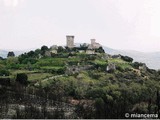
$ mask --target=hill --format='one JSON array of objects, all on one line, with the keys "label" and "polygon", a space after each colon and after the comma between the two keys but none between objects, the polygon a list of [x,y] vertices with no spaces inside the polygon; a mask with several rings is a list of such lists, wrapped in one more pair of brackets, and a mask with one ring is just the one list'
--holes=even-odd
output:
[{"label": "hill", "polygon": [[[137,51],[129,50],[118,50],[114,49],[104,46],[103,47],[106,53],[113,55],[117,54],[118,56],[118,54],[125,55],[132,57],[134,60],[134,61],[146,63],[147,66],[152,69],[156,69],[156,70],[160,69],[160,52],[157,52],[145,53]],[[0,56],[4,58],[6,58],[8,53],[8,51],[6,50],[0,50]],[[22,50],[20,51],[14,51],[16,56],[17,56],[25,52],[30,51],[28,50]],[[76,46],[80,46],[81,43],[76,43]],[[36,49],[31,49],[34,50]]]},{"label": "hill", "polygon": [[[54,119],[59,118],[104,118],[126,118],[125,113],[141,113],[146,114],[150,113],[159,114],[159,102],[160,93],[159,95],[160,87],[160,72],[148,68],[145,64],[133,61],[131,57],[120,55],[122,56],[109,55],[104,53],[103,48],[95,49],[94,52],[86,52],[87,48],[83,46],[79,48],[64,48],[60,46],[58,47],[57,52],[43,45],[41,48],[23,54],[17,57],[11,57],[4,60],[0,60],[0,99],[0,118],[24,118],[28,119],[30,118],[35,119],[50,118]],[[152,118],[159,118],[156,116],[152,116]],[[137,118],[144,118],[141,116]]]}]

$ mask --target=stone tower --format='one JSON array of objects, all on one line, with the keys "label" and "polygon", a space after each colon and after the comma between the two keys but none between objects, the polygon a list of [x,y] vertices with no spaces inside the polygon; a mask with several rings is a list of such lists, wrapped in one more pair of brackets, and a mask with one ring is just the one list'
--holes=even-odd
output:
[{"label": "stone tower", "polygon": [[100,47],[102,46],[98,43],[96,43],[96,39],[91,39],[91,48],[96,49]]},{"label": "stone tower", "polygon": [[91,39],[91,44],[94,44],[96,40],[95,39]]},{"label": "stone tower", "polygon": [[68,36],[70,35],[66,36],[67,42],[67,47],[72,48],[74,47],[74,36]]}]

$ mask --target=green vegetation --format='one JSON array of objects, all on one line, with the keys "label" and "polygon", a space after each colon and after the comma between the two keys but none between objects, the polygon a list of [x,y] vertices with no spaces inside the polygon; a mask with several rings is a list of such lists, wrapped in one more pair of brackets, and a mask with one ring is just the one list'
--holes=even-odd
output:
[{"label": "green vegetation", "polygon": [[19,73],[18,75],[17,73],[16,80],[17,81],[22,84],[25,85],[27,85],[28,81],[28,77],[27,74],[23,73]]},{"label": "green vegetation", "polygon": [[28,78],[29,82],[36,82],[44,79],[53,75],[49,73],[31,73],[33,74],[28,74]]},{"label": "green vegetation", "polygon": [[[160,87],[160,71],[153,70],[146,67],[144,63],[132,62],[134,60],[127,56],[123,56],[115,58],[111,56],[106,58],[106,55],[102,48],[97,49],[98,54],[84,54],[87,47],[84,43],[80,48],[74,48],[72,49],[59,46],[57,51],[58,53],[51,56],[46,56],[45,52],[51,50],[47,46],[43,46],[39,49],[25,53],[17,57],[11,55],[8,58],[0,60],[0,86],[1,84],[0,93],[0,102],[1,106],[0,111],[11,111],[8,106],[13,104],[20,105],[24,105],[25,109],[20,111],[19,107],[15,107],[15,115],[13,111],[11,118],[67,118],[65,115],[65,110],[58,111],[64,103],[73,107],[72,114],[69,118],[125,118],[125,113],[160,114],[160,93],[159,95]],[[6,118],[1,114],[0,113],[0,118]],[[85,50],[80,54],[79,50]],[[109,69],[115,69],[110,73]],[[56,110],[51,109],[53,108],[57,108]]]},{"label": "green vegetation", "polygon": [[15,55],[13,51],[10,52],[9,51],[7,57],[14,57]]}]

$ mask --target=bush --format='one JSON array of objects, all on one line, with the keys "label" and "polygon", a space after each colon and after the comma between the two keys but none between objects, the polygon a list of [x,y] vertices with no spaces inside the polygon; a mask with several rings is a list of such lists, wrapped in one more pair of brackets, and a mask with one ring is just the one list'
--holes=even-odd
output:
[{"label": "bush", "polygon": [[65,73],[65,69],[67,68],[63,67],[51,67],[45,66],[40,68],[45,72],[55,74],[64,74]]},{"label": "bush", "polygon": [[16,82],[17,81],[22,84],[27,85],[28,81],[28,77],[27,74],[23,73],[18,73],[16,78]]},{"label": "bush", "polygon": [[103,72],[104,71],[106,70],[107,62],[105,61],[99,60],[95,60],[94,63],[95,68],[98,69],[100,68]]},{"label": "bush", "polygon": [[12,51],[8,52],[7,58],[8,57],[14,57],[15,55],[13,51]]},{"label": "bush", "polygon": [[105,103],[103,99],[101,98],[96,98],[95,101],[96,114],[96,118],[102,118],[100,119],[105,118]]},{"label": "bush", "polygon": [[88,73],[91,78],[99,80],[98,79],[102,76],[97,72],[99,71],[92,71],[94,72],[90,71]]},{"label": "bush", "polygon": [[10,74],[11,73],[7,70],[3,69],[1,70],[0,71],[0,76],[9,76]]},{"label": "bush", "polygon": [[104,49],[101,47],[99,47],[99,48],[94,51],[100,53],[105,53]]},{"label": "bush", "polygon": [[20,63],[24,64],[31,63],[31,64],[35,64],[37,61],[37,59],[33,58],[24,58],[26,59],[22,59],[24,60]]},{"label": "bush", "polygon": [[99,87],[97,87],[92,89],[91,89],[87,91],[87,97],[90,98],[95,98],[93,99],[98,98],[105,98],[106,94],[106,92],[103,88]]},{"label": "bush", "polygon": [[135,62],[131,65],[136,69],[138,69],[140,68],[138,67],[143,65],[143,63]]},{"label": "bush", "polygon": [[121,56],[121,59],[127,62],[132,62],[133,60],[133,58],[126,56]]},{"label": "bush", "polygon": [[120,66],[116,66],[116,69],[120,71],[120,72],[124,72],[124,69]]}]

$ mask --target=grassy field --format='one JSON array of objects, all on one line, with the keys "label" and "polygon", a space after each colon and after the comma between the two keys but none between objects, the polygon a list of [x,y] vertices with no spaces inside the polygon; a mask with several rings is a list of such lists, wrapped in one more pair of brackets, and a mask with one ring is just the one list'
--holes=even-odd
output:
[{"label": "grassy field", "polygon": [[24,73],[29,74],[38,72],[40,71],[35,71],[23,70],[10,70],[10,72],[14,75],[18,74],[19,73]]},{"label": "grassy field", "polygon": [[108,63],[115,63],[118,67],[119,65],[122,69],[131,68],[133,67],[127,62],[122,60],[122,59],[117,58],[115,59],[108,59]]},{"label": "grassy field", "polygon": [[53,75],[49,73],[31,73],[33,74],[28,74],[28,79],[30,82],[39,81],[51,76]]},{"label": "grassy field", "polygon": [[13,73],[8,77],[15,79],[17,74],[19,73],[23,73],[27,74],[28,78],[29,81],[32,82],[38,81],[46,78],[52,76],[52,74],[50,73],[43,73],[40,71],[36,71],[35,69],[35,71],[21,70],[13,70],[15,71],[12,70],[9,72]]}]

